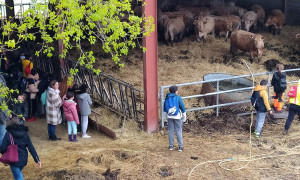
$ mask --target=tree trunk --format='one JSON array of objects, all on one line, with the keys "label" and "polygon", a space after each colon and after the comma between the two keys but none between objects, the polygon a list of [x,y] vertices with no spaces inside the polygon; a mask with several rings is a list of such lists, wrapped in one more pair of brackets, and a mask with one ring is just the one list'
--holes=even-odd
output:
[{"label": "tree trunk", "polygon": [[7,20],[14,20],[15,16],[14,9],[14,0],[5,0],[6,8],[6,16]]}]

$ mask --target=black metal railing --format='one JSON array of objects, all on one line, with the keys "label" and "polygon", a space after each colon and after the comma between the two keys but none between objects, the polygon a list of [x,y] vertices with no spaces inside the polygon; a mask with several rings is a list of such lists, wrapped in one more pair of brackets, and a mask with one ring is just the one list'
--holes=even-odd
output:
[{"label": "black metal railing", "polygon": [[[75,68],[79,70],[78,71],[74,78],[75,83],[79,85],[85,83],[88,85],[88,91],[91,96],[93,100],[101,105],[105,106],[122,116],[132,119],[138,122],[141,128],[142,128],[144,120],[144,112],[143,91],[136,88],[131,84],[113,77],[113,76],[106,74],[102,72],[98,75],[91,70],[84,67],[80,66],[73,60],[67,59],[69,60],[65,60],[65,69],[59,67],[61,70],[62,77],[66,76],[71,68]],[[38,56],[40,57],[34,57],[33,60],[34,66],[52,75],[57,69],[57,65],[54,65],[54,61],[43,55]]]}]

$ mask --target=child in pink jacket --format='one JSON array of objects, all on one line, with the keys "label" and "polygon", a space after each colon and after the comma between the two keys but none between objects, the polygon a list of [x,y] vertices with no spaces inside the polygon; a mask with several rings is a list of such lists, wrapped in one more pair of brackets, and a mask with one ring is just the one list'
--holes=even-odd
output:
[{"label": "child in pink jacket", "polygon": [[[69,91],[66,95],[66,99],[63,103],[63,108],[65,116],[67,121],[68,127],[68,131],[69,141],[77,142],[77,124],[79,124],[79,120],[77,111],[76,107],[76,103],[73,101],[74,97],[74,93]],[[73,140],[72,137],[72,130],[73,132]]]}]

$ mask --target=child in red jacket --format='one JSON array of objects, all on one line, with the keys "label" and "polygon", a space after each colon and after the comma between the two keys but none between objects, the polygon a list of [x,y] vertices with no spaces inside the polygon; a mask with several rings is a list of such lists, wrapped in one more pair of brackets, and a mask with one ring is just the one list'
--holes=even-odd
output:
[{"label": "child in red jacket", "polygon": [[[66,99],[63,103],[63,108],[65,116],[67,121],[68,127],[68,131],[69,141],[77,142],[77,124],[79,124],[79,120],[77,111],[76,107],[76,103],[74,101],[74,93],[69,91],[66,95]],[[72,137],[72,131],[73,133],[73,140]]]}]

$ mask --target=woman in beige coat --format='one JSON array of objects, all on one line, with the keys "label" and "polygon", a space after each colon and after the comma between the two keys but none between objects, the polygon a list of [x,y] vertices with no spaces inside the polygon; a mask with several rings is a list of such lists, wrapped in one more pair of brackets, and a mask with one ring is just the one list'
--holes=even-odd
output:
[{"label": "woman in beige coat", "polygon": [[46,117],[48,125],[48,128],[49,140],[56,141],[62,139],[56,137],[56,125],[60,124],[62,121],[61,113],[60,108],[61,107],[63,102],[62,101],[60,95],[60,91],[58,90],[59,86],[58,82],[56,80],[52,80],[49,85],[47,93],[46,104]]}]

